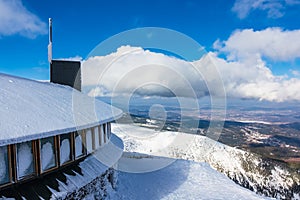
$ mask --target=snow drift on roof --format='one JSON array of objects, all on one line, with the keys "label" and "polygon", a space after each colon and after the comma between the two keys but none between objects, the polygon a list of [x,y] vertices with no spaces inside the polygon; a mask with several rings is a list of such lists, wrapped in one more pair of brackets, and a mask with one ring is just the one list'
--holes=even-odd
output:
[{"label": "snow drift on roof", "polygon": [[8,144],[26,141],[44,137],[51,136],[86,128],[111,121],[121,116],[122,111],[103,102],[87,96],[76,90],[70,87],[52,83],[39,82],[3,74],[0,73],[0,145]]}]

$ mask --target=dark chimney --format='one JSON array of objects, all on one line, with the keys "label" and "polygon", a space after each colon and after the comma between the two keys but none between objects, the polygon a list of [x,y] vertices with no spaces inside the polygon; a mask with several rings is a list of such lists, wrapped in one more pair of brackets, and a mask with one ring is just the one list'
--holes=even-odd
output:
[{"label": "dark chimney", "polygon": [[70,86],[80,91],[81,91],[81,62],[79,61],[74,61],[56,60],[52,60],[52,62],[50,65],[50,82],[66,85]]}]

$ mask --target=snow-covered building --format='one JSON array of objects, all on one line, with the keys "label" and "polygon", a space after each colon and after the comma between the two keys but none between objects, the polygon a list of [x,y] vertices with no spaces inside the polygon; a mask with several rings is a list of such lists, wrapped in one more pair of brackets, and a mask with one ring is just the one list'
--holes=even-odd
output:
[{"label": "snow-covered building", "polygon": [[[111,134],[111,127],[110,123],[122,115],[122,111],[105,103],[90,97],[71,87],[55,83],[42,82],[16,77],[4,74],[0,74],[0,149],[0,198],[2,195],[1,191],[18,186],[25,182],[34,180],[65,168],[71,166],[75,163],[79,163],[84,160],[91,154],[101,154],[101,151],[107,151],[105,146],[110,142]],[[98,166],[89,170],[91,175],[101,168],[95,161],[87,161],[93,163]],[[97,177],[91,176],[91,180]]]}]

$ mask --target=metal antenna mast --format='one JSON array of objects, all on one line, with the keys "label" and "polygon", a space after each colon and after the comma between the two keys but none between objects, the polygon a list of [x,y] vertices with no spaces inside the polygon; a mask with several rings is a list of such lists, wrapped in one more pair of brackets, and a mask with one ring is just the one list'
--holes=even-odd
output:
[{"label": "metal antenna mast", "polygon": [[51,65],[52,61],[52,18],[49,18],[49,37],[48,52],[48,60]]}]

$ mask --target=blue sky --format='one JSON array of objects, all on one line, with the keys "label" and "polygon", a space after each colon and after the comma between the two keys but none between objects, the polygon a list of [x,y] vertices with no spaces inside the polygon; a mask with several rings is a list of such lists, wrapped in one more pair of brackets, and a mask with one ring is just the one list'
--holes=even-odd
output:
[{"label": "blue sky", "polygon": [[[283,31],[287,30],[292,31],[300,29],[300,2],[296,0],[264,0],[256,1],[248,0],[226,1],[222,0],[208,1],[155,0],[149,1],[132,0],[126,1],[117,0],[103,1],[96,0],[82,1],[60,1],[56,0],[39,2],[35,0],[17,1],[0,0],[0,47],[0,71],[2,72],[35,79],[49,79],[48,71],[47,50],[48,39],[47,30],[49,17],[53,17],[53,58],[66,58],[78,56],[85,58],[88,54],[97,44],[113,35],[126,30],[141,27],[162,27],[172,29],[184,33],[197,41],[209,51],[214,51],[213,45],[216,40],[225,41],[237,30],[251,29],[255,31],[264,30],[270,27],[280,27]],[[282,75],[286,74],[290,76],[296,75],[300,67],[299,57],[297,55],[289,60],[275,60],[271,58],[266,58],[266,62],[275,75]],[[6,13],[2,11],[8,6],[15,11]],[[24,16],[17,16],[22,12]],[[10,18],[9,14],[16,16]],[[13,26],[19,26],[18,30]],[[20,21],[22,17],[26,19]],[[32,22],[32,26],[27,25]]]}]

